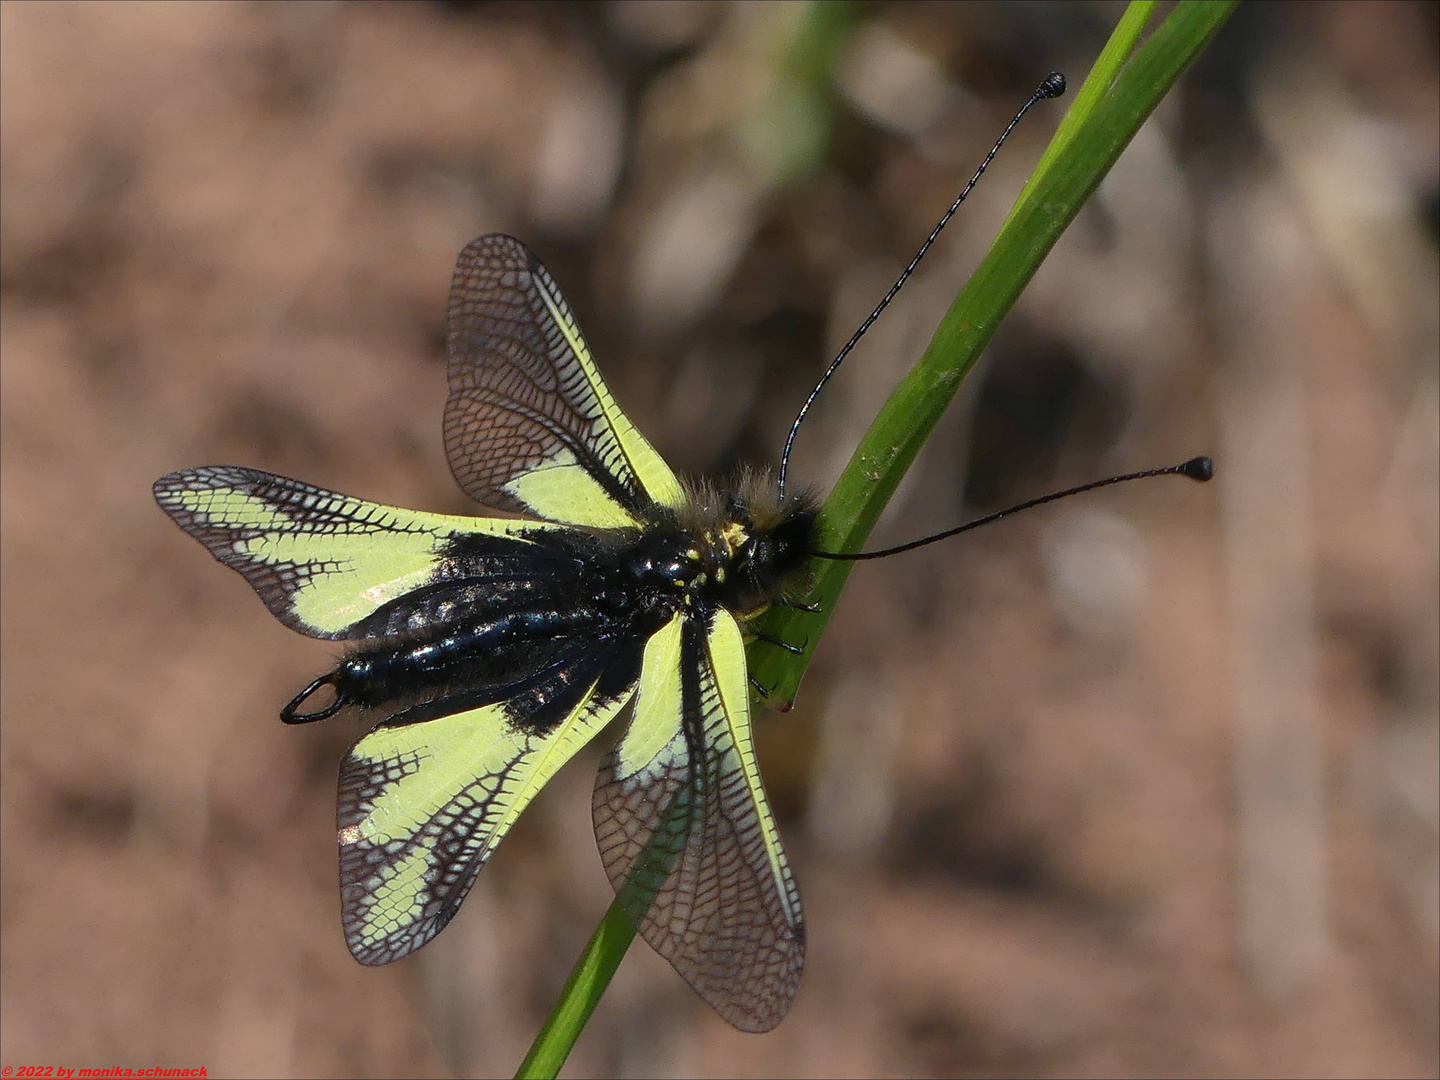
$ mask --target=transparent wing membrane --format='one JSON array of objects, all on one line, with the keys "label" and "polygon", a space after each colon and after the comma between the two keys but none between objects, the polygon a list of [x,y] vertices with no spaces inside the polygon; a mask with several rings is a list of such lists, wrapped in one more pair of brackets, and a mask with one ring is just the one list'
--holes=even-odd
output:
[{"label": "transparent wing membrane", "polygon": [[769,1031],[783,1019],[798,988],[804,956],[804,929],[800,901],[759,776],[750,736],[749,701],[743,642],[734,617],[718,609],[709,627],[681,614],[648,641],[634,715],[624,737],[602,763],[593,798],[594,824],[602,861],[621,902],[639,932],[723,1018],[744,1031]]},{"label": "transparent wing membrane", "polygon": [[634,527],[652,502],[678,508],[683,495],[674,474],[618,407],[604,383],[570,309],[551,276],[523,243],[509,236],[491,234],[471,242],[458,257],[449,303],[449,393],[444,424],[446,451],[455,478],[474,499],[500,509],[529,513],[553,521],[593,527]]}]

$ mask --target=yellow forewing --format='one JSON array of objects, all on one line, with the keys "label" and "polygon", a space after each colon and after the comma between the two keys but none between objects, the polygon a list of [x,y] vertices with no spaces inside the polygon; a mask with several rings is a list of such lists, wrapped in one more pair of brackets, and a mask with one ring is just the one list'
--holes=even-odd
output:
[{"label": "yellow forewing", "polygon": [[633,715],[624,737],[616,748],[623,774],[634,776],[651,763],[664,760],[666,748],[673,744],[682,731],[681,643],[683,616],[677,614],[646,643],[641,678]]},{"label": "yellow forewing", "polygon": [[553,278],[529,249],[512,237],[494,234],[477,239],[460,252],[449,301],[449,396],[445,419],[445,442],[451,468],[462,487],[477,500],[497,508],[529,513],[551,521],[596,528],[636,527],[651,518],[653,504],[679,509],[684,495],[672,471],[619,408],[600,375],[575,318]]},{"label": "yellow forewing", "polygon": [[563,521],[598,528],[634,528],[637,523],[635,518],[609,495],[568,449],[562,449],[542,465],[516,476],[504,485],[503,490],[536,516],[555,521]]},{"label": "yellow forewing", "polygon": [[182,470],[162,478],[153,486],[156,499],[172,518],[222,561],[244,575],[278,619],[297,630],[319,638],[369,636],[355,625],[389,603],[432,581],[444,565],[446,542],[461,535],[483,535],[510,539],[518,553],[532,547],[522,534],[555,527],[503,519],[430,514],[375,504],[257,470],[222,466]]},{"label": "yellow forewing", "polygon": [[596,835],[604,865],[622,904],[641,934],[728,1021],[743,1030],[767,1031],[782,1020],[798,987],[804,954],[804,929],[800,901],[756,767],[750,733],[748,680],[740,631],[733,617],[723,609],[715,611],[708,627],[685,615],[655,635],[647,646],[634,722],[601,766],[593,802]]},{"label": "yellow forewing", "polygon": [[685,499],[680,484],[671,469],[618,406],[603,380],[571,310],[550,274],[537,262],[536,280],[551,316],[555,320],[576,363],[580,368],[593,396],[629,467],[651,498],[664,505],[679,509]]},{"label": "yellow forewing", "polygon": [[380,726],[357,742],[341,765],[338,812],[343,924],[350,950],[364,964],[384,964],[404,956],[428,942],[448,923],[491,854],[529,802],[564,762],[605,726],[626,703],[633,683],[620,694],[598,694],[594,680],[580,688],[580,700],[556,723],[542,731],[531,729],[525,717],[512,716],[505,701],[417,723]]},{"label": "yellow forewing", "polygon": [[750,690],[744,641],[736,620],[725,610],[717,613],[707,640],[710,663],[732,749],[727,753],[726,768],[734,770],[737,765],[753,805],[769,871],[778,882],[788,883],[790,887],[777,889],[777,897],[784,910],[787,924],[798,925],[801,919],[798,894],[793,885],[778,829],[764,791],[753,747],[749,710]]}]

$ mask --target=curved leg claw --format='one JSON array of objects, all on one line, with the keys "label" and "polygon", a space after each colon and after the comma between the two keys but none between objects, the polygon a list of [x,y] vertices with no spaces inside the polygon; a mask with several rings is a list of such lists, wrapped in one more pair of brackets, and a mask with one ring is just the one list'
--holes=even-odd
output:
[{"label": "curved leg claw", "polygon": [[763,633],[755,632],[754,636],[757,640],[780,648],[794,655],[800,655],[804,651],[803,647],[797,647],[778,638]]},{"label": "curved leg claw", "polygon": [[809,604],[793,601],[789,601],[782,598],[775,602],[780,606],[813,614],[819,613],[823,611],[822,605],[816,604]]}]

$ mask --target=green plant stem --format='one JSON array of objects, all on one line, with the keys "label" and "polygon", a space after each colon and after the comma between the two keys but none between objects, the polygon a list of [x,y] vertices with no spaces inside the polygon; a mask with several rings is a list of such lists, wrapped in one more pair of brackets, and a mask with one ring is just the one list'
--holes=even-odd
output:
[{"label": "green plant stem", "polygon": [[1084,120],[1092,115],[1134,49],[1156,6],[1156,0],[1131,0],[1081,87],[1075,94],[1053,137],[1023,187],[1009,216],[1013,217],[1016,211],[1027,202],[1033,190],[1050,168],[1053,162],[1069,144]]},{"label": "green plant stem", "polygon": [[516,1073],[517,1078],[555,1078],[593,1011],[635,935],[635,930],[618,900],[611,904],[570,975],[555,1006]]},{"label": "green plant stem", "polygon": [[[832,551],[860,551],[884,507],[966,375],[1038,266],[1150,113],[1227,19],[1236,0],[1184,0],[1143,43],[1135,47],[1155,5],[1151,0],[1136,0],[1125,12],[984,260],[946,313],[921,359],[895,390],[864,437],[822,509],[825,548]],[[555,1077],[635,934],[618,903],[610,907],[519,1070],[518,1077]],[[766,634],[805,644],[803,655],[792,656],[774,648],[752,648],[751,669],[761,684],[772,688],[771,702],[790,702],[853,563],[819,561],[809,599],[822,607],[819,613],[777,609],[766,615],[761,628]]]},{"label": "green plant stem", "polygon": [[[1235,3],[1192,0],[1180,3],[1131,56],[1107,47],[1077,97],[1057,136],[1066,139],[1058,153],[1044,155],[1033,187],[1018,201],[991,248],[943,318],[920,360],[898,385],[863,438],[821,510],[826,550],[844,552],[861,550],[884,506],[1004,317],[1051,248],[1159,101],[1222,25]],[[752,649],[752,673],[782,707],[793,700],[801,677],[854,563],[818,560],[808,600],[822,609],[817,614],[787,609],[768,613],[761,628],[767,635],[805,645],[797,657],[773,648]],[[1133,43],[1142,28],[1128,11],[1115,32]],[[1131,5],[1142,12],[1147,3]]]}]

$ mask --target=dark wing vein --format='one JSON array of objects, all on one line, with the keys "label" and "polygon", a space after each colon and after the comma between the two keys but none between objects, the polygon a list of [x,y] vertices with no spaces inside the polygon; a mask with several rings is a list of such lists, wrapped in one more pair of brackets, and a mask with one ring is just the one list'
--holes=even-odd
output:
[{"label": "dark wing vein", "polygon": [[458,257],[449,303],[449,395],[445,415],[445,445],[452,471],[463,489],[483,504],[573,524],[612,527],[636,524],[652,501],[676,506],[680,491],[672,473],[616,405],[600,377],[570,309],[550,275],[526,246],[510,236],[491,234],[471,242]]},{"label": "dark wing vein", "polygon": [[624,638],[577,639],[541,670],[514,685],[467,693],[450,704],[431,702],[396,714],[358,741],[341,764],[337,810],[343,929],[352,954],[363,964],[378,965],[400,959],[427,943],[449,923],[491,854],[527,804],[564,762],[603,728],[629,700],[639,673],[640,643]]},{"label": "dark wing vein", "polygon": [[437,515],[376,504],[258,470],[225,465],[181,470],[157,480],[152,490],[161,507],[219,560],[243,575],[275,616],[291,628],[311,636],[336,640],[372,637],[407,630],[405,604],[411,596],[437,607],[445,599],[432,596],[437,590],[495,586],[503,592],[507,582],[533,581],[575,562],[532,541],[539,537],[558,537],[571,531],[559,526],[490,518]]},{"label": "dark wing vein", "polygon": [[784,1016],[797,990],[804,956],[804,930],[799,898],[755,765],[750,736],[743,644],[732,616],[719,609],[710,628],[683,617],[655,635],[648,647],[631,729],[602,763],[594,795],[594,823],[603,863],[620,900],[641,934],[728,1022],[745,1031],[770,1031]]}]

